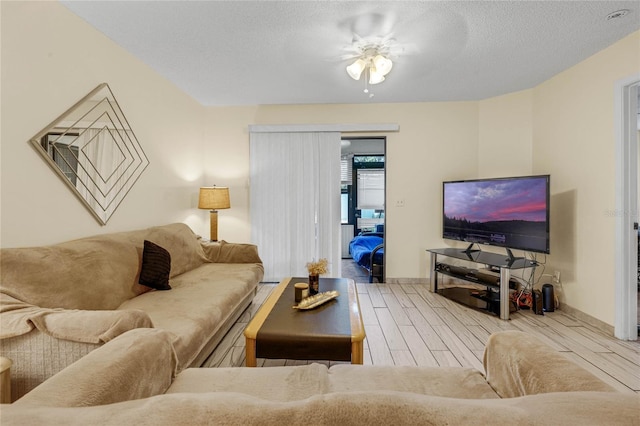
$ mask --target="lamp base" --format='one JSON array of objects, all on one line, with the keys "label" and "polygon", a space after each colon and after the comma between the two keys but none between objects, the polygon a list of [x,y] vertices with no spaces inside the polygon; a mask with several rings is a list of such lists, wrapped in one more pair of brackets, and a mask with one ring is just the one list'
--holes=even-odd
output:
[{"label": "lamp base", "polygon": [[218,225],[218,212],[215,210],[211,210],[210,213],[210,240],[214,242],[218,241],[217,231]]}]

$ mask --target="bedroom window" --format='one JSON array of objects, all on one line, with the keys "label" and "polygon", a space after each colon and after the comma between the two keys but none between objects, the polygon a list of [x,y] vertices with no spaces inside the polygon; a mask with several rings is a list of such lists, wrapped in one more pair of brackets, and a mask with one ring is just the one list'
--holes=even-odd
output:
[{"label": "bedroom window", "polygon": [[357,227],[360,231],[375,232],[377,225],[384,224],[385,180],[385,173],[384,169],[357,169],[357,208],[360,212],[357,222]]},{"label": "bedroom window", "polygon": [[384,210],[385,175],[384,170],[380,169],[357,169],[357,196],[358,204],[357,208],[363,210],[367,209],[380,210]]}]

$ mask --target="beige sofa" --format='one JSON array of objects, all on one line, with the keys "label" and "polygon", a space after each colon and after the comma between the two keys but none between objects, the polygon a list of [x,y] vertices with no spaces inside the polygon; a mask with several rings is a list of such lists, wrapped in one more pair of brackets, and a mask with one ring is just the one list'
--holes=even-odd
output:
[{"label": "beige sofa", "polygon": [[265,425],[304,424],[347,425],[351,424],[382,425],[414,424],[429,425],[497,424],[550,425],[638,425],[639,395],[618,393],[590,373],[536,339],[521,332],[510,331],[492,334],[485,349],[484,362],[486,376],[471,368],[446,368],[338,365],[329,368],[320,364],[301,366],[253,368],[188,368],[175,376],[177,365],[170,334],[161,330],[140,329],[130,331],[99,348],[40,385],[14,404],[1,406],[3,425],[65,424],[70,425],[134,425],[257,424]]},{"label": "beige sofa", "polygon": [[[16,399],[59,371],[106,343],[131,329],[151,327],[167,331],[177,358],[177,370],[201,365],[250,303],[263,276],[263,268],[255,246],[249,244],[205,243],[185,224],[178,223],[128,232],[106,234],[44,247],[2,249],[0,253],[1,271],[0,294],[0,355],[12,359],[12,400]],[[159,267],[161,276],[169,276],[170,290],[160,291],[138,283],[141,276],[154,282]],[[155,251],[144,245],[145,240],[155,244]]]}]

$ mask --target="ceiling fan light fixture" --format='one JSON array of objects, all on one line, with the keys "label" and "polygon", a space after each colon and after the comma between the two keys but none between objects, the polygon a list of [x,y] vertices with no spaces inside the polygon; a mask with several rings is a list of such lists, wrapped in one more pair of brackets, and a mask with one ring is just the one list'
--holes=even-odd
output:
[{"label": "ceiling fan light fixture", "polygon": [[384,74],[380,73],[375,67],[371,67],[373,68],[370,68],[369,79],[369,84],[373,85],[378,84],[384,81],[385,79]]},{"label": "ceiling fan light fixture", "polygon": [[355,80],[359,80],[362,73],[365,69],[367,64],[366,63],[362,58],[358,58],[357,60],[350,65],[346,67],[346,70],[349,76]]},{"label": "ceiling fan light fixture", "polygon": [[378,53],[373,59],[373,63],[377,72],[385,76],[392,70],[393,62],[389,59]]},{"label": "ceiling fan light fixture", "polygon": [[372,44],[357,48],[359,52],[356,60],[350,65],[346,67],[347,74],[355,80],[359,80],[364,72],[365,78],[365,93],[368,93],[367,83],[373,85],[381,83],[385,80],[385,76],[390,72],[393,66],[393,62],[387,57],[383,46]]}]

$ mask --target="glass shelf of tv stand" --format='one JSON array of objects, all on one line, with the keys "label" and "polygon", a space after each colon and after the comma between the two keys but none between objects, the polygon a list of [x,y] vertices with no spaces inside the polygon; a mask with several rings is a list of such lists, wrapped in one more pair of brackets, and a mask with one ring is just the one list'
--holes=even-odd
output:
[{"label": "glass shelf of tv stand", "polygon": [[[524,258],[514,256],[509,249],[505,254],[476,250],[453,248],[427,249],[430,254],[430,271],[431,275],[430,284],[430,292],[438,292],[438,274],[442,274],[473,283],[482,286],[496,290],[499,296],[499,315],[501,319],[508,320],[510,312],[509,295],[510,272],[515,269],[534,268],[537,266],[537,262]],[[492,270],[498,269],[499,273],[499,283],[490,283],[470,277],[464,274],[454,273],[450,273],[442,270],[442,265],[447,265],[446,262],[438,262],[439,257],[451,258],[488,266]],[[481,298],[486,301],[488,306],[492,303],[497,302],[490,297]]]}]

